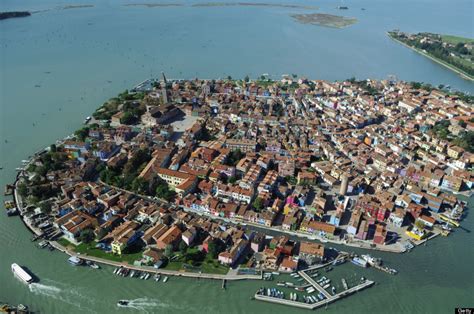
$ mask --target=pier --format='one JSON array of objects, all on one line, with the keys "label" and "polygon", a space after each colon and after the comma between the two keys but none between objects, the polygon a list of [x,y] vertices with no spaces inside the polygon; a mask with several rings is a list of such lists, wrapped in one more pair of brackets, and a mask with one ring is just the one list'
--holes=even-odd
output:
[{"label": "pier", "polygon": [[[376,282],[367,280],[362,283],[358,285],[334,295],[334,296],[329,295],[327,298],[316,303],[310,304],[302,302],[268,296],[262,295],[256,293],[254,297],[257,300],[263,301],[285,305],[312,310],[313,310],[331,303],[335,302],[340,299],[371,286]],[[303,272],[299,272],[300,274]]]}]

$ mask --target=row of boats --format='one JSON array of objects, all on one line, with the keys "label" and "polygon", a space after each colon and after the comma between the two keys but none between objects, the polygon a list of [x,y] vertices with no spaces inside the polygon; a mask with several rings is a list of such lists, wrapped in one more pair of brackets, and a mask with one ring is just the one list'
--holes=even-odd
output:
[{"label": "row of boats", "polygon": [[[151,276],[151,274],[147,272],[143,271],[144,272],[138,271],[137,271],[122,267],[120,267],[114,269],[113,274],[124,277],[137,278],[141,279],[142,280],[148,280]],[[159,282],[161,278],[161,274],[154,274],[153,279],[157,282]],[[168,276],[164,276],[163,281],[165,283],[167,282],[169,278]]]},{"label": "row of boats", "polygon": [[398,271],[392,268],[390,268],[386,266],[382,266],[382,261],[380,258],[376,258],[369,255],[370,254],[364,254],[366,255],[361,255],[361,257],[356,256],[351,259],[351,262],[356,265],[362,267],[368,267],[369,265],[377,269],[381,270],[390,274],[394,275],[398,273]]},{"label": "row of boats", "polygon": [[[274,298],[283,299],[285,298],[285,293],[275,288],[267,288],[263,287],[258,290],[256,294]],[[326,298],[325,297],[323,293],[319,292],[318,294],[313,296],[311,295],[304,295],[303,294],[301,303],[302,302],[310,304],[322,301]],[[297,302],[299,301],[299,295],[296,293],[291,292],[290,291],[289,300]]]}]

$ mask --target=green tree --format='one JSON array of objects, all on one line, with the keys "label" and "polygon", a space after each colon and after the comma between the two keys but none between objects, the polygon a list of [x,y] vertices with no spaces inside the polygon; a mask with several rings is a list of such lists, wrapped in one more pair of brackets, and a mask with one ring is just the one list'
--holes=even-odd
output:
[{"label": "green tree", "polygon": [[128,125],[132,124],[136,121],[136,117],[130,112],[127,111],[126,113],[125,111],[120,120],[120,123]]},{"label": "green tree", "polygon": [[173,246],[170,244],[169,244],[165,247],[164,254],[167,258],[170,258],[173,253]]},{"label": "green tree", "polygon": [[28,192],[28,189],[26,184],[22,182],[18,184],[17,189],[18,192],[21,197],[26,197]]},{"label": "green tree", "polygon": [[247,74],[244,79],[244,81],[248,83],[250,80],[249,76]]},{"label": "green tree", "polygon": [[74,132],[75,136],[77,137],[79,141],[84,141],[87,137],[89,133],[89,129],[88,127],[84,127]]},{"label": "green tree", "polygon": [[236,183],[237,179],[235,176],[231,176],[228,180],[229,183],[234,184]]},{"label": "green tree", "polygon": [[459,126],[463,127],[461,128],[466,128],[467,124],[464,120],[460,120],[458,124],[459,124]]},{"label": "green tree", "polygon": [[55,144],[51,144],[50,147],[50,152],[57,152],[57,146]]},{"label": "green tree", "polygon": [[257,211],[261,211],[262,210],[264,206],[264,202],[262,198],[258,197],[254,200],[253,205],[253,206]]},{"label": "green tree", "polygon": [[186,254],[185,253],[188,248],[187,244],[183,241],[182,240],[179,244],[179,250],[182,254]]},{"label": "green tree", "polygon": [[82,231],[81,230],[80,237],[80,241],[84,243],[89,243],[93,241],[95,237],[95,236],[92,230],[90,229],[86,229]]},{"label": "green tree", "polygon": [[141,194],[147,194],[148,190],[148,183],[145,179],[140,177],[136,177],[133,181],[131,185],[133,191],[134,191]]}]

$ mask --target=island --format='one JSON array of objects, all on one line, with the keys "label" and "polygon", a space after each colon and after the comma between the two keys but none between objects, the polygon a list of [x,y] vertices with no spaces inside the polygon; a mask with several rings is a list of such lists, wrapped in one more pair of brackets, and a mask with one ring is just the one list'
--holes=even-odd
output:
[{"label": "island", "polygon": [[234,3],[226,2],[207,2],[203,3],[198,3],[191,5],[194,7],[218,7],[239,6],[262,7],[267,7],[286,8],[303,9],[314,10],[318,8],[314,6],[301,5],[293,4],[284,4],[270,3],[248,2],[238,2]]},{"label": "island", "polygon": [[31,13],[27,11],[12,11],[10,12],[0,12],[0,20],[2,20],[12,18],[24,17],[31,16]]},{"label": "island", "polygon": [[410,34],[396,30],[388,32],[388,36],[396,41],[442,65],[459,74],[464,78],[474,81],[474,54],[473,50],[474,44],[474,39],[460,37],[456,36],[427,33]]},{"label": "island", "polygon": [[357,18],[352,18],[334,15],[328,14],[314,13],[312,14],[295,14],[291,15],[294,19],[303,24],[310,24],[322,26],[326,27],[339,28],[343,28],[351,25],[357,22]]},{"label": "island", "polygon": [[398,253],[406,252],[440,235],[447,236],[461,225],[467,206],[455,194],[470,195],[474,179],[469,169],[474,161],[474,125],[471,96],[452,93],[423,84],[394,81],[358,80],[354,78],[339,82],[306,79],[295,74],[272,80],[263,75],[258,79],[168,79],[147,80],[107,101],[85,120],[83,127],[25,160],[14,184],[14,201],[23,221],[35,234],[33,240],[42,239],[40,247],[50,246],[73,256],[70,262],[78,266],[86,259],[93,266],[98,263],[115,266],[114,274],[145,279],[150,275],[182,276],[222,280],[223,289],[227,280],[269,280],[285,271],[307,283],[277,282],[294,290],[289,296],[276,289],[259,289],[253,297],[258,300],[314,309],[370,286],[375,282],[362,278],[353,282],[342,280],[343,287],[331,285],[326,277],[314,279],[321,267],[328,271],[347,260],[361,267],[371,266],[389,274],[398,273],[375,257],[336,250],[331,244]]}]

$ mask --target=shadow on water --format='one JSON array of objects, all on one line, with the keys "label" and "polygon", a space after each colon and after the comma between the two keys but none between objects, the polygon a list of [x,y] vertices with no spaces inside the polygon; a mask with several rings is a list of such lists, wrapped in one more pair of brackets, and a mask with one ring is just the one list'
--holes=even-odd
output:
[{"label": "shadow on water", "polygon": [[40,282],[40,278],[33,273],[29,268],[25,266],[21,266],[32,278],[34,283],[38,283]]}]

